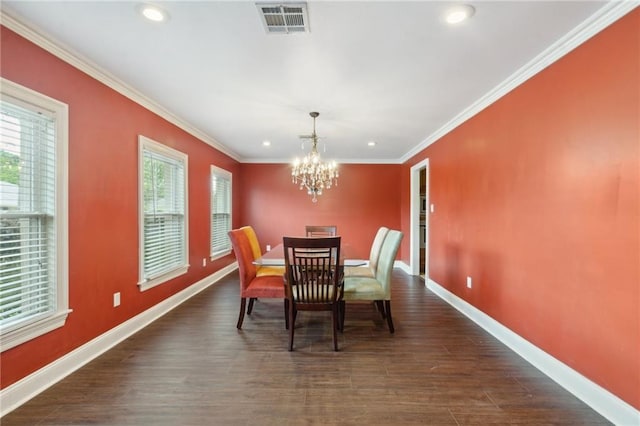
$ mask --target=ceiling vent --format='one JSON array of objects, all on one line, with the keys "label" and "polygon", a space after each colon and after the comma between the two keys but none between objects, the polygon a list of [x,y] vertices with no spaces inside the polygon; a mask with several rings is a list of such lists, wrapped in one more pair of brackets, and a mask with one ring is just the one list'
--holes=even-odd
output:
[{"label": "ceiling vent", "polygon": [[287,3],[283,4],[275,3],[256,3],[264,24],[266,32],[270,34],[281,34],[302,33],[309,32],[307,12],[307,7],[306,3]]}]

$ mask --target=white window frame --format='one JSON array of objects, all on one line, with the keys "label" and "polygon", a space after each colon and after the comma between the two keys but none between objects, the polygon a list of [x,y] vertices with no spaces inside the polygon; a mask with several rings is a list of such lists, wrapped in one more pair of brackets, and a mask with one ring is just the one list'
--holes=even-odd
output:
[{"label": "white window frame", "polygon": [[211,165],[210,188],[210,258],[213,260],[223,257],[231,253],[232,248],[230,241],[228,247],[223,250],[214,251],[213,243],[214,237],[214,223],[213,219],[214,211],[214,203],[213,180],[216,175],[229,181],[229,198],[228,203],[229,209],[228,213],[230,218],[229,223],[229,229],[225,230],[225,235],[228,235],[228,231],[232,228],[233,209],[232,204],[233,184],[232,173],[224,169]]},{"label": "white window frame", "polygon": [[5,79],[0,77],[0,96],[3,102],[13,103],[25,108],[55,117],[55,166],[56,170],[55,179],[55,209],[54,216],[55,238],[55,249],[49,254],[56,266],[55,283],[49,283],[55,290],[54,308],[48,314],[25,319],[0,330],[0,351],[4,351],[56,329],[64,326],[69,313],[73,311],[68,307],[68,128],[68,105]]},{"label": "white window frame", "polygon": [[[188,158],[187,154],[181,152],[139,134],[139,164],[138,168],[139,182],[138,188],[139,196],[138,204],[139,216],[139,280],[138,284],[140,291],[144,291],[154,287],[186,273],[189,267],[188,258],[189,243],[188,236]],[[184,166],[184,186],[183,190],[184,196],[184,233],[183,264],[165,271],[160,275],[149,278],[145,277],[144,252],[145,248],[144,243],[144,222],[145,218],[144,205],[144,151],[149,151],[172,159],[182,163]]]}]

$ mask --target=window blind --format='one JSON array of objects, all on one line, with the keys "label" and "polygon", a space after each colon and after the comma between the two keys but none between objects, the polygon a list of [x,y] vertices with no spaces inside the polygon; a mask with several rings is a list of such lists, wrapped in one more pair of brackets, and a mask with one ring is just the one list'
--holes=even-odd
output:
[{"label": "window blind", "polygon": [[12,102],[12,97],[3,97],[0,107],[0,326],[6,330],[25,323],[35,321],[56,311],[56,237],[55,233],[56,165],[56,118],[49,113],[18,101]]},{"label": "window blind", "polygon": [[231,230],[231,174],[219,168],[212,167],[211,180],[211,256],[214,257],[225,254],[231,251],[231,244],[227,232]]},{"label": "window blind", "polygon": [[143,264],[144,280],[150,280],[186,264],[185,211],[185,166],[183,160],[170,157],[148,149],[143,149],[143,158],[144,176],[143,180],[144,214]]}]

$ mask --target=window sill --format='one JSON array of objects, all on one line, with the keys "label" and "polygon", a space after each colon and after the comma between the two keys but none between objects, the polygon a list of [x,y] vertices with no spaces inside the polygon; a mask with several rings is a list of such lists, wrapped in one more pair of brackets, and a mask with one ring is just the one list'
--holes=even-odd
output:
[{"label": "window sill", "polygon": [[45,318],[4,333],[0,337],[0,347],[2,352],[6,350],[14,347],[47,333],[65,325],[67,315],[73,311],[69,309],[64,310],[51,315]]},{"label": "window sill", "polygon": [[222,258],[232,253],[231,252],[230,248],[229,250],[218,252],[211,254],[210,259],[212,261]]},{"label": "window sill", "polygon": [[152,279],[139,282],[138,285],[141,291],[145,291],[179,276],[184,274],[188,271],[189,265],[184,265]]}]

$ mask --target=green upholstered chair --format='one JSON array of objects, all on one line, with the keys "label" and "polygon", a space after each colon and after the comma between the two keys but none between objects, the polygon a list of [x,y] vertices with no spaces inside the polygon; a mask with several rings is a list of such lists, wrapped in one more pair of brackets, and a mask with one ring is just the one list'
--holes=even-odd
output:
[{"label": "green upholstered chair", "polygon": [[[258,239],[254,229],[250,226],[244,226],[239,228],[245,232],[249,240],[253,254],[254,260],[259,258],[262,256],[261,247]],[[273,275],[277,275],[282,276],[285,272],[285,268],[282,266],[260,266],[256,265],[256,276]]]},{"label": "green upholstered chair", "polygon": [[[256,298],[276,298],[284,300],[285,326],[288,327],[288,301],[285,297],[285,292],[283,275],[271,275],[257,276],[256,265],[253,264],[254,257],[250,241],[245,231],[241,229],[235,229],[228,232],[238,264],[240,281],[240,291],[241,303],[239,317],[236,328],[241,329],[244,317],[245,307],[248,315],[250,315]],[[248,307],[246,307],[246,300],[249,299]]]},{"label": "green upholstered chair", "polygon": [[334,350],[338,351],[337,336],[338,325],[340,318],[340,300],[342,292],[342,267],[340,263],[340,237],[310,238],[283,237],[285,263],[287,272],[285,276],[285,289],[289,304],[289,351],[293,351],[293,345],[296,313],[301,310],[312,311],[332,311],[332,320]]},{"label": "green upholstered chair", "polygon": [[344,278],[343,300],[341,303],[341,324],[344,325],[345,310],[346,310],[345,304],[352,301],[371,301],[375,302],[383,317],[386,318],[390,333],[394,333],[394,328],[392,318],[390,305],[391,297],[391,276],[395,259],[403,236],[402,232],[395,230],[389,230],[383,241],[374,277],[349,276]]},{"label": "green upholstered chair", "polygon": [[344,271],[345,277],[353,276],[368,277],[374,278],[377,269],[378,261],[383,242],[389,230],[387,227],[380,227],[375,236],[371,247],[368,265],[356,267],[346,267]]}]

